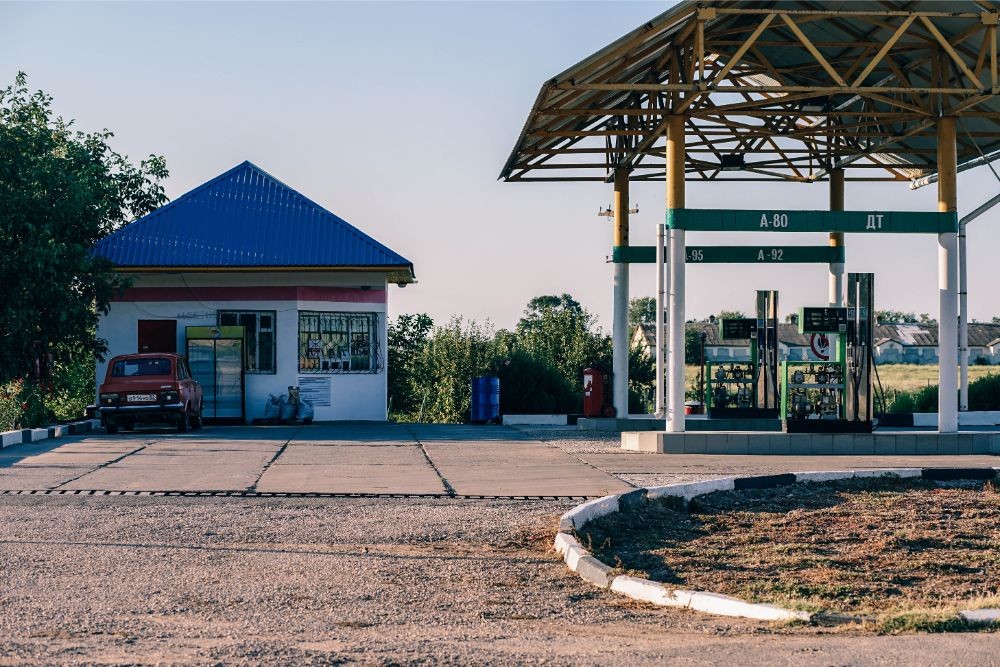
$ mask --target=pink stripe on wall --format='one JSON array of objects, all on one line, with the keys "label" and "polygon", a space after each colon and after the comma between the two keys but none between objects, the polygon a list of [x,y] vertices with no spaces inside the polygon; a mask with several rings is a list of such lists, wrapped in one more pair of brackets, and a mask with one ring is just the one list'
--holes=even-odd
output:
[{"label": "pink stripe on wall", "polygon": [[257,286],[237,287],[136,287],[125,289],[124,294],[112,300],[122,302],[167,302],[190,301],[281,301],[288,300],[363,303],[386,303],[386,291],[382,289],[364,290],[360,288],[329,287],[317,286]]}]

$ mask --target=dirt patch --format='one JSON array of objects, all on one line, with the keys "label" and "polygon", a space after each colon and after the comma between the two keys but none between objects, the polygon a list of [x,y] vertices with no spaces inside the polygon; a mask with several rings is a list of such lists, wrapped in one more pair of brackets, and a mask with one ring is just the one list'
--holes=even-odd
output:
[{"label": "dirt patch", "polygon": [[968,607],[1000,605],[1000,493],[994,483],[966,481],[942,484],[919,480],[858,479],[819,484],[800,484],[772,489],[713,493],[693,500],[688,512],[675,500],[655,501],[636,512],[622,513],[588,524],[581,538],[601,560],[628,573],[684,588],[710,590],[751,600],[813,611],[872,614],[884,618],[891,612],[898,626],[900,614],[924,618]]}]

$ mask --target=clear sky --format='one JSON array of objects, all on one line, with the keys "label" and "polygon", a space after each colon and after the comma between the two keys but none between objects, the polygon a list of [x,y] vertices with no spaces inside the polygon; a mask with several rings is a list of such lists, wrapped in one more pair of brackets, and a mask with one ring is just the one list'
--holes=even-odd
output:
[{"label": "clear sky", "polygon": [[[151,153],[165,154],[172,175],[165,188],[172,199],[247,158],[413,261],[420,283],[390,292],[391,312],[426,312],[439,321],[455,314],[512,327],[532,295],[569,292],[610,327],[612,294],[610,265],[611,225],[596,212],[612,200],[609,184],[510,184],[496,181],[542,82],[662,11],[668,3],[642,2],[366,3],[0,4],[0,86],[10,83],[19,69],[28,73],[30,86],[53,94],[57,111],[87,131],[106,127],[116,132],[115,147],[136,159]],[[700,317],[725,309],[752,310],[755,289],[779,289],[783,312],[826,302],[826,267],[795,267],[703,265],[688,268],[688,317]],[[848,270],[876,272],[877,306],[937,314],[937,244],[933,236],[847,236]],[[689,207],[825,208],[827,185],[771,184],[688,184]],[[984,319],[1000,314],[1000,208],[970,226],[970,317]],[[905,184],[847,184],[847,208],[936,210],[935,188],[911,192]],[[633,185],[633,245],[651,244],[664,208],[663,184]],[[982,167],[959,176],[960,213],[968,212],[1000,190],[1000,184]],[[760,235],[688,234],[690,244],[760,243]],[[652,295],[654,277],[650,266],[632,267],[632,296]],[[826,243],[823,235],[790,235],[789,243]]]}]

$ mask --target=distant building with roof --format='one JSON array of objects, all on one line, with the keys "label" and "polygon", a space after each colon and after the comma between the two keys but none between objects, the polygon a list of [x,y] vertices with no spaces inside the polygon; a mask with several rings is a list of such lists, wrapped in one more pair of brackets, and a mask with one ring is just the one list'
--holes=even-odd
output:
[{"label": "distant building with roof", "polygon": [[[705,345],[706,361],[713,362],[746,361],[750,360],[750,341],[746,339],[721,339],[718,324],[711,322],[687,322],[686,327],[687,331],[695,331],[706,334]],[[810,346],[810,336],[798,333],[797,325],[781,322],[778,326],[779,356],[783,360],[820,360]],[[655,326],[649,322],[635,327],[632,338],[632,345],[643,346],[652,357],[655,352]]]},{"label": "distant building with roof", "polygon": [[[403,286],[414,281],[413,263],[252,164],[244,162],[101,240],[93,249],[131,279],[133,284],[117,297],[99,323],[98,336],[108,341],[108,356],[137,352],[190,352],[192,372],[205,387],[206,417],[249,419],[263,416],[268,396],[284,394],[294,385],[314,404],[316,420],[384,420],[386,416],[387,370],[387,289],[390,282]],[[192,344],[192,340],[221,339],[242,334],[240,373],[220,365],[228,350]],[[98,383],[103,379],[106,362],[98,365]],[[235,414],[238,391],[240,415]]]},{"label": "distant building with roof", "polygon": [[[889,324],[877,325],[873,333],[875,363],[880,364],[938,364],[938,328],[936,323],[921,324]],[[713,362],[750,360],[749,340],[721,340],[717,323],[705,322],[688,322],[685,328],[706,333],[706,360]],[[969,364],[1000,364],[1000,324],[969,323]],[[811,361],[819,360],[811,345],[810,335],[799,334],[797,324],[779,323],[778,328],[779,351],[782,360]],[[642,346],[653,356],[655,349],[655,326],[646,322],[636,327],[632,337],[632,344]]]}]

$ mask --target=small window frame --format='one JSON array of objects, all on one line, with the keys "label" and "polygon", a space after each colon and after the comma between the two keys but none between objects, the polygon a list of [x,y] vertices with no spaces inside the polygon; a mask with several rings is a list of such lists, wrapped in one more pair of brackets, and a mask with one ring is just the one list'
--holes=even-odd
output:
[{"label": "small window frame", "polygon": [[[217,311],[217,326],[224,326],[231,325],[244,327],[244,374],[272,375],[277,374],[277,312],[273,310],[221,309]],[[262,353],[261,334],[270,334],[270,368],[261,368],[264,357]],[[252,315],[255,319],[253,332],[248,331],[244,317]],[[263,328],[261,324],[262,316],[270,317],[270,329]],[[235,324],[223,321],[224,317],[235,317]]]}]

